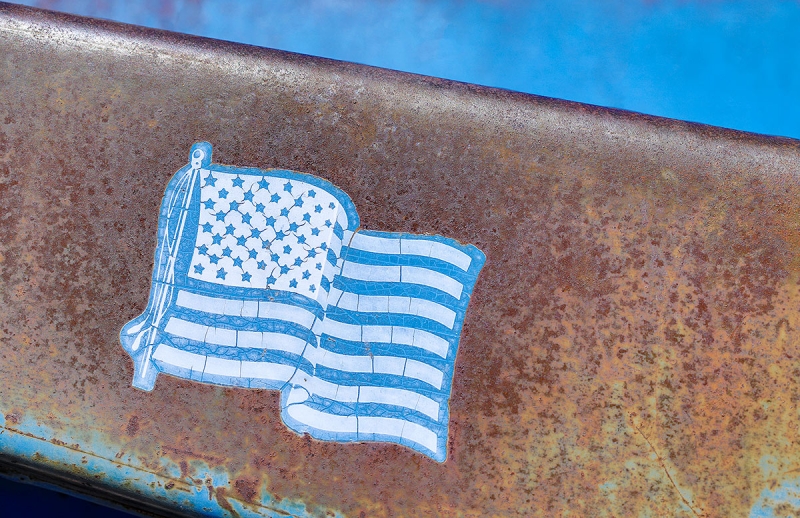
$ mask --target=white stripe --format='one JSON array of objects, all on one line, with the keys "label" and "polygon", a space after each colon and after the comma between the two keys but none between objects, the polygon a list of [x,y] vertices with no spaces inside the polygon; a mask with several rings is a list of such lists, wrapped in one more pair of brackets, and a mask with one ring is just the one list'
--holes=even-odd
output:
[{"label": "white stripe", "polygon": [[400,239],[394,238],[386,238],[367,235],[360,233],[355,233],[350,243],[350,247],[356,249],[369,252],[388,254],[401,254]]},{"label": "white stripe", "polygon": [[[337,258],[341,256],[342,240],[337,236],[332,231],[329,237],[328,248],[333,251]],[[327,257],[327,251],[326,254],[326,259]]]},{"label": "white stripe", "polygon": [[391,313],[398,313],[411,314],[411,304],[412,300],[424,300],[422,299],[412,299],[411,297],[399,296],[366,296],[362,295],[359,299],[360,303],[362,298],[364,299],[385,299],[388,310]]},{"label": "white stripe", "polygon": [[289,406],[296,403],[300,403],[306,401],[309,397],[308,391],[301,387],[293,386],[289,390],[285,405]]},{"label": "white stripe", "polygon": [[319,411],[300,404],[294,404],[287,407],[287,413],[298,422],[319,430],[334,433],[357,433],[386,435],[406,439],[422,446],[433,452],[437,451],[438,438],[434,432],[420,425],[399,419],[382,417],[369,417],[341,416]]},{"label": "white stripe", "polygon": [[359,429],[360,432],[366,434],[381,434],[401,438],[404,427],[408,422],[403,420],[390,418],[366,418],[362,417]]},{"label": "white stripe", "polygon": [[447,357],[450,345],[448,341],[427,331],[401,326],[361,326],[340,322],[331,318],[324,320],[321,331],[332,338],[353,341],[388,343],[415,346],[434,353],[443,358]]},{"label": "white stripe", "polygon": [[176,304],[182,307],[195,310],[215,313],[219,313],[218,306],[211,304],[212,298],[192,293],[182,290],[180,290],[177,297]]},{"label": "white stripe", "polygon": [[377,282],[400,282],[401,278],[401,266],[378,266],[370,265],[349,261],[345,261],[342,267],[342,276],[353,279]]},{"label": "white stripe", "polygon": [[354,416],[339,416],[318,411],[301,404],[295,404],[287,407],[287,413],[293,418],[301,423],[320,430],[333,433],[357,433],[358,429],[358,419]]},{"label": "white stripe", "polygon": [[[226,315],[248,317],[255,317],[258,313],[258,301],[248,301],[232,299],[223,299],[224,301],[222,305],[222,313]],[[218,299],[217,304],[223,301]]]},{"label": "white stripe", "polygon": [[237,378],[241,378],[241,361],[218,358],[208,355],[204,371],[204,374],[219,375]]},{"label": "white stripe", "polygon": [[303,308],[288,304],[262,301],[249,301],[211,297],[182,290],[178,294],[176,305],[185,308],[215,314],[237,316],[266,318],[294,322],[310,329],[316,317],[315,314]]},{"label": "white stripe", "polygon": [[361,326],[362,330],[362,342],[369,342],[392,343],[393,330],[393,326],[384,326],[376,325],[374,326]]},{"label": "white stripe", "polygon": [[465,271],[468,270],[472,259],[469,255],[449,245],[436,241],[421,239],[401,239],[401,253],[404,255],[409,254],[427,256],[447,262],[456,266]]},{"label": "white stripe", "polygon": [[241,361],[241,377],[246,378],[264,379],[287,382],[292,378],[296,370],[295,368],[287,365],[268,362],[263,362]]},{"label": "white stripe", "polygon": [[389,296],[371,296],[357,295],[357,306],[356,311],[365,312],[370,312],[389,313]]},{"label": "white stripe", "polygon": [[438,289],[447,293],[460,300],[463,289],[463,285],[452,277],[426,268],[411,266],[378,266],[349,261],[345,261],[342,267],[341,276],[347,278],[375,282],[398,282],[422,285]]},{"label": "white stripe", "polygon": [[361,341],[361,326],[344,323],[329,318],[325,320],[321,326],[323,332],[334,338],[352,341]]},{"label": "white stripe", "polygon": [[431,451],[436,452],[437,450],[438,438],[435,433],[421,425],[399,419],[382,417],[359,417],[358,422],[359,433],[388,435],[403,438],[421,445]]},{"label": "white stripe", "polygon": [[238,331],[230,329],[204,326],[173,317],[171,317],[165,329],[167,333],[177,336],[201,342],[224,346],[248,348],[259,348],[269,350],[276,350],[288,352],[301,356],[306,346],[306,341],[300,338],[282,333],[247,331]]},{"label": "white stripe", "polygon": [[176,304],[184,308],[216,314],[249,317],[255,317],[258,313],[258,302],[235,299],[230,299],[211,297],[182,290],[180,290],[177,299]]},{"label": "white stripe", "polygon": [[209,327],[205,340],[205,343],[225,346],[236,346],[236,330],[212,327]]},{"label": "white stripe", "polygon": [[[331,305],[343,309],[362,312],[391,313],[416,315],[436,321],[452,330],[456,317],[456,312],[442,305],[426,299],[396,296],[380,296],[358,295],[353,293],[336,290],[335,298]],[[330,292],[333,297],[334,292]]]},{"label": "white stripe", "polygon": [[262,332],[262,348],[270,350],[279,350],[289,352],[298,355],[302,355],[308,342],[300,338],[282,333],[268,332]]},{"label": "white stripe", "polygon": [[356,249],[374,253],[389,254],[416,255],[438,259],[452,264],[465,271],[469,269],[472,259],[469,255],[454,247],[438,241],[425,239],[391,238],[372,236],[356,233],[350,243],[350,247]]},{"label": "white stripe", "polygon": [[331,287],[329,292],[328,303],[329,306],[338,306],[338,302],[342,296],[344,292],[332,286]]},{"label": "white stripe", "polygon": [[424,382],[440,390],[443,378],[443,372],[427,364],[414,360],[408,360],[404,358],[391,356],[367,356],[345,355],[319,348],[308,348],[303,356],[316,365],[345,372],[385,374],[403,376]]},{"label": "white stripe", "polygon": [[263,346],[262,339],[263,341],[263,333],[256,331],[239,331],[237,338],[237,346],[244,348],[262,348]]},{"label": "white stripe", "polygon": [[204,342],[208,331],[208,327],[198,324],[193,323],[173,317],[171,317],[165,328],[166,332],[177,336],[193,340],[200,342]]},{"label": "white stripe", "polygon": [[410,314],[419,316],[436,321],[452,329],[455,323],[456,313],[443,305],[425,299],[397,296],[379,296],[359,295],[348,292],[342,292],[337,289],[332,289],[331,294],[332,299],[331,306],[353,311],[366,312]]},{"label": "white stripe", "polygon": [[359,303],[359,296],[356,294],[348,292],[341,293],[340,291],[341,295],[337,304],[335,305],[338,307],[345,307],[349,309],[357,310]]},{"label": "white stripe", "polygon": [[164,344],[159,344],[156,350],[152,357],[154,360],[178,367],[198,372],[203,372],[206,361],[206,357],[201,355],[180,350]]},{"label": "white stripe", "polygon": [[[345,245],[350,243],[355,233],[351,230],[344,230],[343,235],[343,244],[346,244]],[[343,229],[348,227],[343,225]]]},{"label": "white stripe", "polygon": [[299,384],[308,390],[312,394],[328,399],[346,403],[353,403],[358,402],[359,390],[359,386],[348,386],[340,385],[326,381],[316,377],[311,377]]},{"label": "white stripe", "polygon": [[312,326],[316,317],[314,313],[303,308],[291,305],[274,302],[270,302],[260,301],[258,315],[261,318],[277,319],[296,323],[310,329]]},{"label": "white stripe", "polygon": [[166,332],[176,336],[188,339],[211,344],[236,347],[236,331],[228,329],[210,327],[186,321],[172,316],[165,327]]},{"label": "white stripe", "polygon": [[329,368],[346,372],[373,373],[373,368],[372,359],[368,356],[345,355],[337,353],[324,349],[318,348],[315,353],[316,359],[314,363]]},{"label": "white stripe", "polygon": [[358,402],[383,404],[399,406],[418,411],[426,415],[432,419],[437,420],[439,415],[439,404],[435,401],[423,395],[407,390],[385,387],[361,386],[358,396]]},{"label": "white stripe", "polygon": [[[412,343],[402,342],[393,338],[393,343],[409,345],[421,348],[434,353],[443,358],[447,357],[450,344],[448,341],[429,332],[418,329],[413,329],[414,333]],[[395,326],[394,330],[401,329],[396,327]]]},{"label": "white stripe", "polygon": [[410,298],[409,305],[409,313],[434,320],[444,325],[449,329],[453,329],[455,323],[456,315],[455,311],[435,302],[424,299],[414,298]]},{"label": "white stripe", "polygon": [[425,268],[409,266],[401,266],[401,282],[415,284],[423,285],[438,289],[447,293],[460,300],[463,289],[463,285],[453,278],[439,272]]},{"label": "white stripe", "polygon": [[265,379],[287,382],[291,379],[296,369],[290,366],[268,362],[239,361],[210,357],[180,350],[161,343],[152,357],[156,361],[198,372],[223,375],[234,377]]},{"label": "white stripe", "polygon": [[313,334],[318,337],[323,333],[326,326],[326,320],[322,319],[324,320],[316,319],[311,329]]},{"label": "white stripe", "polygon": [[389,356],[373,356],[373,373],[384,374],[403,375],[406,365],[406,359],[404,358]]},{"label": "white stripe", "polygon": [[425,363],[416,360],[408,359],[405,367],[404,376],[426,382],[441,391],[444,373],[438,369]]}]

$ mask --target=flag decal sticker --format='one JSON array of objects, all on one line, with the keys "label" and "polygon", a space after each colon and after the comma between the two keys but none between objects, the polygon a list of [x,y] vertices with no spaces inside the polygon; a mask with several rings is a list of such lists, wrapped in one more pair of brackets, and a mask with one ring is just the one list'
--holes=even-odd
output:
[{"label": "flag decal sticker", "polygon": [[158,239],[149,301],[144,313],[122,327],[121,344],[134,361],[133,387],[151,391],[159,372],[210,384],[281,391],[281,419],[290,429],[323,440],[345,442],[381,441],[402,444],[441,462],[445,461],[451,386],[458,343],[470,296],[486,257],[479,249],[444,237],[360,230],[358,213],[349,197],[331,183],[315,176],[283,170],[229,167],[211,163],[211,144],[198,142],[191,149],[189,163],[173,176],[163,197],[158,226]]}]

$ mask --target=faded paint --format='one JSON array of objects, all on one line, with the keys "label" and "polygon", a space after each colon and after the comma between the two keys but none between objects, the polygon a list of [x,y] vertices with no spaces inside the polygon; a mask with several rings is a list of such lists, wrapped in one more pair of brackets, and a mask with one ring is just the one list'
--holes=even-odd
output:
[{"label": "faded paint", "polygon": [[[757,136],[243,46],[40,13],[2,4],[0,11],[0,306],[0,409],[5,423],[0,443],[5,459],[25,459],[61,482],[91,480],[96,492],[112,498],[150,494],[149,504],[181,509],[169,492],[185,486],[190,509],[203,510],[192,495],[206,495],[208,510],[224,515],[255,513],[259,506],[339,512],[345,516],[458,515],[741,516],[778,501],[792,506],[799,438],[800,276],[800,146],[797,141]],[[383,444],[326,444],[295,434],[281,426],[277,393],[213,387],[163,376],[151,395],[129,387],[133,366],[115,342],[121,325],[143,310],[150,277],[160,190],[192,141],[214,141],[217,162],[302,170],[326,178],[352,195],[366,228],[447,235],[477,245],[488,256],[464,324],[453,389],[447,463],[439,464],[400,447]],[[72,451],[98,455],[97,466],[87,471]],[[133,471],[110,469],[118,454]]]}]

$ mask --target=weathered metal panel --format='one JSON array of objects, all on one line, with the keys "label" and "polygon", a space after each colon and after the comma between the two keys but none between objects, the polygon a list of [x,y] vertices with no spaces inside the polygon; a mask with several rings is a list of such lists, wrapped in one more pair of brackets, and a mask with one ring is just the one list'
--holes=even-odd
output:
[{"label": "weathered metal panel", "polygon": [[[797,513],[789,495],[798,485],[798,383],[800,275],[800,143],[302,56],[55,14],[0,3],[0,409],[0,451],[5,469],[35,473],[43,480],[158,514],[391,516],[420,515],[730,516]],[[399,445],[322,443],[282,426],[277,392],[218,387],[162,376],[151,394],[130,387],[133,365],[118,343],[121,326],[143,311],[149,290],[159,206],[165,185],[195,141],[214,142],[216,162],[291,169],[315,174],[344,189],[358,206],[364,228],[451,236],[479,247],[487,256],[467,313],[453,383],[447,462],[441,464]]]}]

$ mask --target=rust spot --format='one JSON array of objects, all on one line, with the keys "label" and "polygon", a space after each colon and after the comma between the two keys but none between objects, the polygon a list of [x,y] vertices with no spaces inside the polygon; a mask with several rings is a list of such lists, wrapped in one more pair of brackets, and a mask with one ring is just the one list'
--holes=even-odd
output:
[{"label": "rust spot", "polygon": [[173,488],[174,488],[175,484],[173,481],[170,481],[165,484],[165,489],[170,490]]},{"label": "rust spot", "polygon": [[253,502],[258,494],[258,480],[251,478],[240,478],[235,481],[234,486],[238,494],[247,502]]},{"label": "rust spot", "polygon": [[135,415],[129,419],[126,429],[127,435],[133,437],[138,433],[140,427],[139,422],[139,417]]},{"label": "rust spot", "polygon": [[231,505],[226,496],[226,489],[222,487],[215,488],[214,494],[221,508],[225,509],[230,513],[232,517],[237,518],[240,516]]},{"label": "rust spot", "polygon": [[10,412],[12,413],[5,414],[5,420],[13,424],[19,424],[19,423],[21,419],[21,415],[20,414],[15,412]]},{"label": "rust spot", "polygon": [[800,517],[800,508],[792,504],[787,502],[783,502],[775,506],[775,507],[772,511],[774,516],[787,517]]},{"label": "rust spot", "polygon": [[208,496],[209,500],[212,500],[214,495],[214,489],[213,482],[211,478],[207,478],[204,482],[206,487],[208,491]]}]

